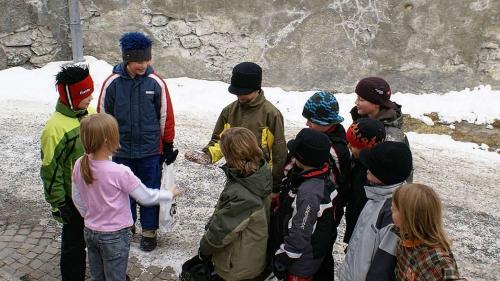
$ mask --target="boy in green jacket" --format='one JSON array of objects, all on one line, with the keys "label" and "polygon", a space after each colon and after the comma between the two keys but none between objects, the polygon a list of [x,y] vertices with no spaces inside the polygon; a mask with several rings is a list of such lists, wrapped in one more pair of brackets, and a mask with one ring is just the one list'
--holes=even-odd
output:
[{"label": "boy in green jacket", "polygon": [[243,127],[249,129],[256,136],[257,142],[264,155],[265,160],[267,161],[272,171],[273,181],[273,193],[277,194],[283,177],[283,169],[286,159],[287,151],[284,133],[284,123],[282,114],[274,105],[265,98],[264,93],[261,88],[262,76],[262,70],[260,66],[251,62],[243,62],[234,67],[228,91],[237,96],[237,100],[225,107],[222,111],[217,121],[210,141],[206,147],[201,151],[188,151],[185,156],[188,160],[201,164],[215,163],[223,157],[219,144],[221,134],[227,129],[233,127]]},{"label": "boy in green jacket", "polygon": [[46,201],[51,205],[53,217],[62,224],[60,269],[62,280],[85,280],[86,254],[83,233],[83,219],[75,207],[71,198],[72,192],[72,172],[75,161],[84,154],[83,148],[79,136],[80,120],[89,114],[88,107],[91,101],[94,88],[93,81],[86,66],[69,65],[64,67],[56,76],[56,84],[59,95],[56,110],[47,122],[41,136],[41,152],[42,164],[40,172],[43,184]]}]

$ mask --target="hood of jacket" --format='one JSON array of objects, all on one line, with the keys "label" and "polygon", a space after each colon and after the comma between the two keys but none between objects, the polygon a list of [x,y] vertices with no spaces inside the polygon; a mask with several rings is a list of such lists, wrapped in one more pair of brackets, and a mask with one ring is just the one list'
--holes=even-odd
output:
[{"label": "hood of jacket", "polygon": [[232,181],[239,184],[254,194],[261,198],[267,197],[271,192],[273,182],[269,181],[270,175],[270,170],[266,162],[262,161],[260,168],[252,174],[248,176],[243,176],[239,170],[230,167],[226,164],[221,167],[225,173],[227,177],[228,181]]},{"label": "hood of jacket", "polygon": [[[374,118],[382,122],[385,126],[394,127],[401,129],[403,125],[403,116],[401,110],[402,106],[396,103],[395,102],[396,107],[394,109],[382,108],[379,112]],[[360,118],[369,116],[365,115],[361,115],[357,113],[357,108],[355,105],[350,112],[353,122]]]},{"label": "hood of jacket", "polygon": [[[133,79],[128,73],[126,70],[126,65],[125,61],[114,66],[113,71],[113,73],[115,73],[126,79]],[[141,76],[146,77],[154,72],[154,70],[152,66],[150,65],[149,64],[144,75],[139,75],[135,77],[139,77]]]},{"label": "hood of jacket", "polygon": [[403,184],[403,182],[399,183],[397,183],[392,185],[380,186],[375,186],[367,185],[364,187],[366,194],[367,198],[372,200],[379,201],[387,199],[392,197],[392,194],[394,190]]}]

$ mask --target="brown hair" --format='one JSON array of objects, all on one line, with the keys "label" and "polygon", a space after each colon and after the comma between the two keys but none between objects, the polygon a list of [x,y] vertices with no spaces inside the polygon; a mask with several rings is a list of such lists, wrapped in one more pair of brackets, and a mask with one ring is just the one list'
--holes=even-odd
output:
[{"label": "brown hair", "polygon": [[94,179],[90,167],[89,154],[94,153],[106,145],[110,152],[115,152],[120,147],[119,142],[119,134],[117,120],[112,116],[105,113],[98,113],[87,116],[80,121],[80,137],[85,153],[81,161],[80,170],[87,185],[90,185]]},{"label": "brown hair", "polygon": [[422,184],[406,184],[395,190],[392,200],[394,205],[399,212],[401,220],[400,233],[402,239],[419,240],[425,245],[433,247],[440,246],[447,250],[450,250],[451,242],[444,229],[442,219],[442,204],[440,199],[436,192],[431,188]]},{"label": "brown hair", "polygon": [[239,170],[245,177],[253,173],[260,167],[263,154],[258,145],[256,137],[250,130],[242,127],[234,127],[226,130],[221,134],[220,147],[228,165]]}]

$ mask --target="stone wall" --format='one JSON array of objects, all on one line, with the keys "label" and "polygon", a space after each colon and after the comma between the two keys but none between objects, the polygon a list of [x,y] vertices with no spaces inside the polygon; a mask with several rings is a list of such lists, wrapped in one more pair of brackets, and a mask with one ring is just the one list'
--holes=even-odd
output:
[{"label": "stone wall", "polygon": [[[308,0],[243,1],[201,0],[80,0],[85,53],[112,63],[118,63],[121,57],[118,40],[123,31],[141,31],[154,38],[153,63],[156,69],[167,77],[188,77],[228,81],[232,66],[241,61],[254,61],[264,66],[264,85],[300,90],[329,89],[351,92],[357,80],[367,75],[379,75],[387,78],[395,91],[423,92],[452,90],[484,84],[500,87],[500,1],[490,0]],[[7,7],[7,16],[0,19],[0,68],[17,65],[38,66],[55,59],[71,59],[66,0],[26,0],[12,1],[0,0],[3,7]]]}]

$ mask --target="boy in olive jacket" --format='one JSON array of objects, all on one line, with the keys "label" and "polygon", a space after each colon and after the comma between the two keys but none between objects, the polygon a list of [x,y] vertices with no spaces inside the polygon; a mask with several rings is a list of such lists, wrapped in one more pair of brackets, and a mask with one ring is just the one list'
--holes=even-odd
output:
[{"label": "boy in olive jacket", "polygon": [[273,181],[273,193],[279,192],[280,183],[283,176],[283,168],[286,160],[287,152],[284,131],[284,123],[282,114],[274,105],[265,98],[264,93],[261,88],[262,74],[262,68],[253,62],[243,62],[234,67],[231,80],[231,84],[228,89],[229,92],[237,96],[237,100],[225,107],[222,111],[217,121],[210,141],[203,151],[191,151],[185,154],[187,159],[201,164],[215,163],[223,157],[219,144],[221,133],[225,130],[231,127],[243,127],[248,129],[254,133],[259,146],[263,152],[265,160],[267,161],[272,171]]}]

